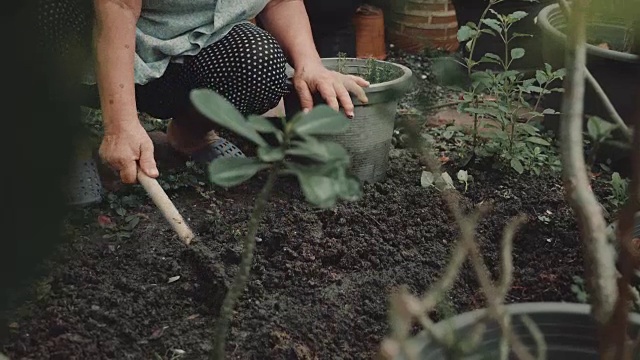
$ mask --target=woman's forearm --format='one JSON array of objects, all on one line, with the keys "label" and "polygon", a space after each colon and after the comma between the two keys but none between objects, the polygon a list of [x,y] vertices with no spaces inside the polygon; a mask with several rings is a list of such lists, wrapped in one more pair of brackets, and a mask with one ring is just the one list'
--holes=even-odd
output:
[{"label": "woman's forearm", "polygon": [[141,6],[141,0],[94,0],[96,12],[96,21],[94,33],[94,37],[96,60],[96,73],[104,120],[105,130],[118,128],[129,123],[137,118],[135,98],[134,64],[135,54],[135,42],[136,24],[140,14]]},{"label": "woman's forearm", "polygon": [[301,69],[308,63],[320,63],[320,57],[314,44],[311,28],[303,0],[271,0],[259,16],[262,23],[266,30],[272,34],[279,43],[294,69]]}]

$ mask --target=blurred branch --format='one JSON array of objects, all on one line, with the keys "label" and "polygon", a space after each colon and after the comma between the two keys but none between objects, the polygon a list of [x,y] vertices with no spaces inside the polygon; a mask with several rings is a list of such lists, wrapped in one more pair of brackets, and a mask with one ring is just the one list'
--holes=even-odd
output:
[{"label": "blurred branch", "polygon": [[[486,317],[495,321],[501,329],[503,353],[505,356],[510,349],[522,360],[535,360],[527,348],[514,333],[511,326],[511,318],[504,304],[506,295],[511,284],[513,269],[512,261],[513,239],[517,229],[526,220],[524,216],[515,217],[506,227],[503,235],[501,249],[501,274],[497,286],[493,281],[475,239],[476,230],[479,219],[487,211],[488,206],[482,206],[469,216],[464,215],[459,204],[459,195],[455,190],[443,191],[443,197],[460,230],[460,238],[453,251],[451,260],[440,279],[419,300],[405,291],[392,296],[392,311],[397,315],[391,320],[394,338],[385,340],[381,353],[384,358],[389,359],[402,352],[406,357],[410,358],[418,355],[406,346],[406,338],[411,320],[407,320],[406,314],[411,314],[422,326],[431,339],[449,350],[456,345],[455,334],[443,334],[436,329],[434,324],[426,315],[453,285],[467,257],[469,258],[487,303]],[[410,127],[408,143],[412,148],[416,149],[421,159],[433,174],[440,175],[440,164],[430,152],[419,134],[419,129]],[[482,317],[475,326],[470,342],[477,345],[481,341],[484,328]],[[462,350],[473,351],[473,346]],[[538,348],[538,354],[544,351]]]},{"label": "blurred branch", "polygon": [[[637,265],[637,249],[633,249],[634,245],[632,241],[634,237],[636,218],[636,214],[640,208],[640,134],[635,130],[633,138],[631,153],[631,165],[632,173],[629,188],[629,200],[620,213],[616,235],[619,242],[619,270],[621,275],[618,279],[618,288],[620,292],[613,317],[606,325],[603,331],[609,339],[611,346],[610,352],[614,354],[616,359],[621,358],[631,359],[631,355],[636,345],[628,346],[627,337],[629,303],[635,294],[631,292],[630,282]],[[634,124],[636,129],[640,123],[640,106],[637,107]],[[640,93],[636,95],[640,101]]]},{"label": "blurred branch", "polygon": [[586,23],[585,18],[586,0],[574,0],[569,25],[567,48],[565,58],[567,73],[565,80],[565,89],[561,112],[563,117],[561,124],[561,154],[565,192],[569,203],[576,213],[585,247],[585,255],[587,278],[592,291],[592,311],[599,324],[605,324],[612,316],[617,296],[615,260],[613,250],[607,241],[605,230],[606,226],[601,207],[591,189],[583,151],[583,113],[585,85],[586,42]]}]

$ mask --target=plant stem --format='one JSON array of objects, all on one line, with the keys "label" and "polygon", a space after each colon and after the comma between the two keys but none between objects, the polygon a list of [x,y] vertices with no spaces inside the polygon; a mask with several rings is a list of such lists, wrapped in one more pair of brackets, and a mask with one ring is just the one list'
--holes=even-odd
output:
[{"label": "plant stem", "polygon": [[234,307],[236,303],[244,291],[248,280],[253,260],[257,231],[273,187],[278,176],[280,166],[277,164],[272,168],[264,185],[256,200],[248,225],[247,233],[244,239],[244,247],[239,268],[232,285],[229,289],[224,299],[218,321],[216,325],[214,344],[212,359],[217,360],[221,360],[225,359],[225,350],[226,338],[228,334]]},{"label": "plant stem", "polygon": [[[473,57],[477,40],[481,35],[482,34],[480,31],[482,27],[482,21],[486,16],[491,7],[496,3],[500,2],[501,1],[495,2],[489,1],[489,3],[485,9],[484,10],[477,25],[478,29],[478,33],[474,39],[473,38],[469,54],[469,59],[473,61]],[[468,69],[468,73],[469,77],[471,75],[472,67],[467,67]]]},{"label": "plant stem", "polygon": [[564,98],[562,103],[561,144],[562,173],[565,186],[565,192],[569,203],[577,215],[583,241],[587,274],[592,292],[592,311],[597,323],[604,324],[611,318],[617,298],[616,274],[614,253],[606,238],[606,226],[600,205],[591,189],[586,167],[583,149],[583,112],[585,88],[586,38],[586,22],[585,18],[586,0],[574,0],[572,4],[573,11],[569,21],[569,28],[565,62],[567,69]]}]

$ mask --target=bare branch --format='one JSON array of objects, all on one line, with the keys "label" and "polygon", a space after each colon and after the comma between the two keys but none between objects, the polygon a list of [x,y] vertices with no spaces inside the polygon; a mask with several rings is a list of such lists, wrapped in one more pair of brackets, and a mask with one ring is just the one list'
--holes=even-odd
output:
[{"label": "bare branch", "polygon": [[565,80],[565,91],[562,105],[561,138],[561,155],[566,196],[570,205],[576,213],[585,247],[585,256],[587,275],[592,291],[592,312],[597,321],[602,324],[607,322],[612,316],[617,297],[616,273],[613,248],[608,244],[605,231],[606,225],[601,208],[590,187],[583,150],[583,103],[585,87],[586,39],[586,22],[585,18],[586,0],[574,0],[572,13],[569,19],[569,29],[565,62],[567,69]]},{"label": "bare branch", "polygon": [[546,342],[543,335],[541,331],[535,322],[528,316],[525,315],[521,317],[521,320],[527,328],[532,335],[536,343],[538,357],[537,360],[546,360],[547,347]]},{"label": "bare branch", "polygon": [[512,282],[513,268],[512,251],[513,253],[513,240],[518,229],[522,225],[526,222],[526,216],[520,215],[510,222],[504,230],[501,248],[501,277],[499,281],[499,289],[498,287],[499,296],[503,298],[507,295]]}]

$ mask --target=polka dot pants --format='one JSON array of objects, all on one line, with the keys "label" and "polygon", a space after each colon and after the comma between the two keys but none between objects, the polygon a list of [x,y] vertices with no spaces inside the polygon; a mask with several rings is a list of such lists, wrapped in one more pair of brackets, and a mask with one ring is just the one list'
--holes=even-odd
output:
[{"label": "polka dot pants", "polygon": [[138,109],[160,118],[169,118],[180,114],[189,103],[189,94],[191,90],[201,88],[210,88],[228,99],[243,115],[262,114],[276,106],[285,92],[285,68],[286,60],[280,46],[272,36],[262,29],[252,24],[243,23],[233,27],[225,37],[194,56],[188,58],[181,64],[171,64],[164,76],[145,85],[136,87]]},{"label": "polka dot pants", "polygon": [[[171,63],[163,76],[144,85],[136,85],[136,98],[138,110],[155,117],[164,119],[176,117],[187,111],[190,105],[189,94],[193,89],[204,88],[212,89],[226,98],[244,115],[261,114],[276,106],[285,92],[285,69],[286,59],[278,43],[269,33],[251,23],[243,23],[235,26],[222,39],[203,49],[196,55],[187,57],[183,63]],[[93,16],[92,0],[37,0],[38,42],[47,55],[55,57],[64,64],[87,62],[91,46]],[[83,104],[92,107],[99,107],[97,86],[85,86]]]}]

